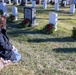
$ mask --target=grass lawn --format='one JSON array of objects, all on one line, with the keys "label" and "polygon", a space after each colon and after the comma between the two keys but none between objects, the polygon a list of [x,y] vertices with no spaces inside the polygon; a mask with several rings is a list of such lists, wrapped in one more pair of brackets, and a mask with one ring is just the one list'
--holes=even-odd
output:
[{"label": "grass lawn", "polygon": [[[18,8],[18,16],[19,18],[17,22],[8,24],[7,29],[10,40],[10,41],[19,51],[22,57],[20,61],[19,62],[9,66],[0,71],[0,75],[76,75],[76,41],[71,37],[72,33],[72,30],[75,25],[76,27],[76,13],[72,14],[69,13],[69,6],[68,6],[64,8],[62,7],[61,6],[59,11],[54,11],[54,10],[53,6],[49,4],[47,10],[43,9],[41,5],[37,5],[36,8],[37,8],[36,19],[39,24],[38,26],[26,28],[19,28],[17,27],[20,22],[23,18],[23,7],[19,6],[17,6]],[[46,34],[41,33],[41,29],[48,23],[48,18],[49,12],[54,12],[58,13],[58,31],[53,34],[48,35]],[[8,5],[8,12],[11,13],[11,5]]]}]

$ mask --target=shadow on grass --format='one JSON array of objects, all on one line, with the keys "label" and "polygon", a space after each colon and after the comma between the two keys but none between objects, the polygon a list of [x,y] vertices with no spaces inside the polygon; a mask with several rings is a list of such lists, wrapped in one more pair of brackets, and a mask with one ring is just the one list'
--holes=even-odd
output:
[{"label": "shadow on grass", "polygon": [[19,18],[17,21],[11,22],[7,22],[8,27],[13,28],[18,28],[18,25],[22,22],[23,18]]},{"label": "shadow on grass", "polygon": [[37,18],[35,19],[47,20],[49,19],[47,18],[40,17],[42,18]]},{"label": "shadow on grass", "polygon": [[67,53],[76,52],[76,48],[55,48],[57,49],[53,49],[53,51],[61,53]]},{"label": "shadow on grass", "polygon": [[76,20],[76,19],[68,18],[62,18],[60,19],[57,20]]},{"label": "shadow on grass", "polygon": [[55,38],[43,39],[29,39],[28,42],[34,42],[38,43],[43,42],[76,42],[75,40],[74,40],[70,37],[66,37],[62,38]]},{"label": "shadow on grass", "polygon": [[53,13],[55,10],[46,9],[48,10],[43,9],[40,9],[36,10],[37,12],[38,13],[42,14],[40,13],[47,14],[52,11]]},{"label": "shadow on grass", "polygon": [[72,15],[68,12],[70,11],[61,10],[57,11],[56,12],[60,14],[60,13],[65,14]]},{"label": "shadow on grass", "polygon": [[[38,34],[45,35],[47,34],[43,34],[42,31],[42,30],[35,29],[35,25],[34,27],[22,28],[18,28],[17,25],[15,25],[11,24],[11,26],[10,24],[8,28],[9,30],[8,35],[9,33],[9,35],[14,37],[18,37],[22,34],[25,34],[23,35],[28,34],[33,34],[31,35]],[[44,38],[33,39],[29,39],[26,41],[30,42],[34,42],[38,43],[43,42],[76,42],[76,40],[75,40],[71,37],[64,37],[62,38],[51,38],[45,39],[47,38],[42,39]]]},{"label": "shadow on grass", "polygon": [[22,28],[18,29],[17,28],[14,30],[9,31],[8,34],[13,37],[18,37],[22,34],[25,34],[23,35],[28,34],[34,34],[32,35],[37,34],[41,34],[41,30],[35,30],[34,28],[34,30],[29,27],[30,28],[24,28],[26,29]]}]

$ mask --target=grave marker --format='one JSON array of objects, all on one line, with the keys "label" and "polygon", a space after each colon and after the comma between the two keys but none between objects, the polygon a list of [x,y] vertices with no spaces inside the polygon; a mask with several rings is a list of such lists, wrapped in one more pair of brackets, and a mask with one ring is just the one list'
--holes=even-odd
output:
[{"label": "grave marker", "polygon": [[12,9],[12,15],[16,16],[15,17],[15,20],[19,19],[18,18],[18,11],[16,6],[13,6]]},{"label": "grave marker", "polygon": [[36,1],[32,1],[32,7],[36,7]]},{"label": "grave marker", "polygon": [[71,4],[70,7],[70,13],[75,13],[75,4]]},{"label": "grave marker", "polygon": [[66,1],[63,1],[64,7],[66,6]]},{"label": "grave marker", "polygon": [[0,10],[4,11],[3,12],[4,17],[5,16],[9,15],[7,13],[7,8],[6,3],[1,2],[0,5]]},{"label": "grave marker", "polygon": [[47,0],[44,0],[43,3],[43,8],[46,9],[47,9]]},{"label": "grave marker", "polygon": [[54,7],[57,12],[59,9],[59,3],[55,3]]},{"label": "grave marker", "polygon": [[32,7],[24,7],[24,19],[28,18],[30,20],[31,24],[31,26],[39,25],[38,24],[36,21],[36,8]]},{"label": "grave marker", "polygon": [[55,27],[55,31],[57,31],[57,27],[58,15],[57,13],[53,12],[54,13],[50,13],[49,16],[49,23],[53,24]]}]

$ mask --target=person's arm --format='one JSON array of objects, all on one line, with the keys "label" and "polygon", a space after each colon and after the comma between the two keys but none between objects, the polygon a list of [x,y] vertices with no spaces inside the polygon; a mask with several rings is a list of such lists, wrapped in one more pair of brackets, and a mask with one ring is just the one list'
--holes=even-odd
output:
[{"label": "person's arm", "polygon": [[1,29],[1,31],[7,38],[9,40],[6,29]]},{"label": "person's arm", "polygon": [[13,48],[11,43],[7,40],[6,41],[3,39],[6,39],[6,37],[2,37],[4,36],[0,34],[0,49],[3,50],[1,49],[6,50],[12,50]]}]

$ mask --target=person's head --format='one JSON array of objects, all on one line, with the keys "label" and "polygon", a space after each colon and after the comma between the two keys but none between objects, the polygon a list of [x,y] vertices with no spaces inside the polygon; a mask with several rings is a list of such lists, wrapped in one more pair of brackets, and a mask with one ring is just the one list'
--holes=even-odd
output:
[{"label": "person's head", "polygon": [[0,29],[3,29],[6,25],[6,18],[4,16],[0,15]]}]

